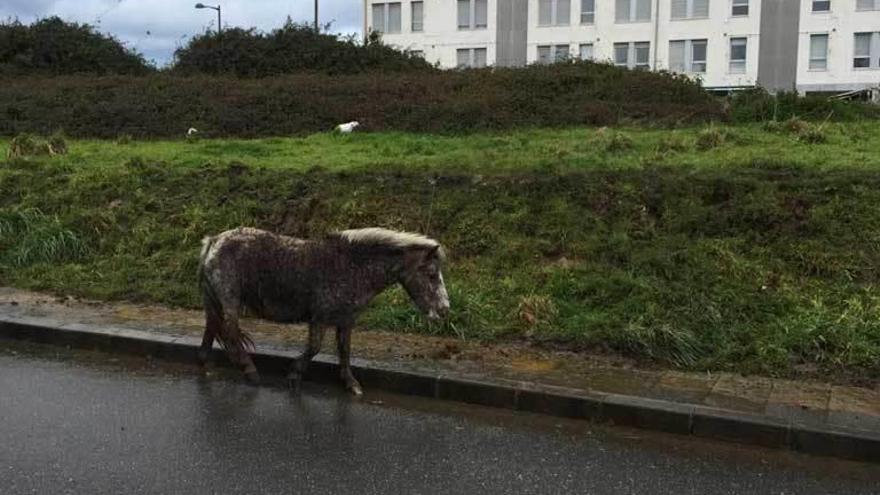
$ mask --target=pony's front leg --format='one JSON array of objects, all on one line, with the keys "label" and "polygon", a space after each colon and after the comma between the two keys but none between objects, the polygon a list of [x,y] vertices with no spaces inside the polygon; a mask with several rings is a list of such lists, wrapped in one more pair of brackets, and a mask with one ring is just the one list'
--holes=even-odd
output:
[{"label": "pony's front leg", "polygon": [[354,377],[351,371],[350,360],[351,325],[337,326],[337,347],[339,362],[340,377],[346,387],[353,395],[360,396],[363,394],[362,387]]},{"label": "pony's front leg", "polygon": [[324,328],[315,323],[311,323],[309,327],[309,334],[307,347],[300,357],[292,362],[287,378],[291,391],[295,393],[299,393],[302,378],[306,371],[310,362],[319,351],[322,345],[324,334]]}]

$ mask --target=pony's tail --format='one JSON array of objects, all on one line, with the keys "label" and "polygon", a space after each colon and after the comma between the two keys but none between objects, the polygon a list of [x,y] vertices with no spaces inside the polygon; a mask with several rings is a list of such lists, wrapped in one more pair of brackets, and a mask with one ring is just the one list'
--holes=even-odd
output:
[{"label": "pony's tail", "polygon": [[202,239],[202,247],[199,258],[198,271],[198,280],[200,291],[203,297],[206,312],[210,312],[212,316],[222,320],[222,306],[213,287],[207,277],[205,270],[205,265],[208,253],[216,240],[215,237],[208,236]]},{"label": "pony's tail", "polygon": [[254,350],[255,345],[251,337],[247,334],[239,329],[236,335],[226,335],[226,327],[222,304],[218,296],[205,271],[205,267],[208,254],[216,241],[217,237],[206,236],[202,241],[202,246],[199,258],[198,271],[197,275],[200,291],[202,295],[207,318],[220,322],[220,331],[223,338],[217,338],[223,348],[228,351],[228,346],[231,344],[235,347],[241,350]]}]

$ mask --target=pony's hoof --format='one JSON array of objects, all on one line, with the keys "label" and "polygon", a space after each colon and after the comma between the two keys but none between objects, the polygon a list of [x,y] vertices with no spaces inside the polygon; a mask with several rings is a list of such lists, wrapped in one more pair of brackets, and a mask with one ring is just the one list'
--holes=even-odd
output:
[{"label": "pony's hoof", "polygon": [[347,387],[349,391],[352,395],[356,397],[360,397],[363,396],[363,391],[359,383],[355,383],[351,384]]},{"label": "pony's hoof", "polygon": [[260,384],[260,377],[258,372],[254,371],[250,372],[246,372],[245,375],[248,384],[253,385],[255,386]]}]

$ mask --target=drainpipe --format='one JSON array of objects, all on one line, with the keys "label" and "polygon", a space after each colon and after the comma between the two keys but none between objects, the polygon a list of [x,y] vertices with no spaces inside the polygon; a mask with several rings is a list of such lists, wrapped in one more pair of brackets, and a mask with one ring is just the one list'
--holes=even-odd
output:
[{"label": "drainpipe", "polygon": [[654,17],[654,34],[653,59],[652,70],[657,71],[657,57],[659,46],[658,47],[659,39],[659,10],[660,0],[655,0]]},{"label": "drainpipe", "polygon": [[367,32],[368,26],[367,18],[368,8],[368,0],[363,0],[363,29],[364,43],[366,44],[368,37],[368,30]]}]

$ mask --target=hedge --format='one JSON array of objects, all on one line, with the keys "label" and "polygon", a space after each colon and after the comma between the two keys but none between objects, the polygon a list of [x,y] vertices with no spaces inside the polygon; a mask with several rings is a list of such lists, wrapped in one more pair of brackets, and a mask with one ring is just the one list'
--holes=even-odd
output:
[{"label": "hedge", "polygon": [[455,132],[541,126],[604,125],[645,122],[661,125],[689,124],[724,118],[723,104],[687,78],[668,74],[625,70],[605,64],[580,62],[550,66],[534,66],[522,69],[495,69],[407,73],[372,73],[338,76],[306,74],[257,79],[239,79],[221,76],[181,77],[163,74],[140,77],[28,77],[0,79],[0,135],[13,135],[23,132],[47,134],[59,130],[75,137],[181,137],[190,126],[199,129],[203,135],[248,137],[302,134],[331,129],[338,123],[357,119],[366,130]]}]

